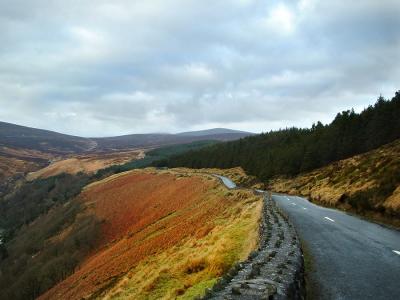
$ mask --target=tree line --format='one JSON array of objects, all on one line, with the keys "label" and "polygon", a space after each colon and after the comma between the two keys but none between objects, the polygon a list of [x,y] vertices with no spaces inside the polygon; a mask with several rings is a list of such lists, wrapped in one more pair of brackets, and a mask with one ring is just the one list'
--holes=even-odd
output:
[{"label": "tree line", "polygon": [[249,174],[257,176],[261,180],[266,181],[278,175],[291,176],[317,168],[321,167],[335,161],[351,157],[357,154],[363,153],[400,138],[400,91],[398,91],[392,99],[388,100],[380,96],[374,105],[365,109],[360,113],[355,113],[353,109],[338,113],[332,122],[326,125],[318,122],[310,128],[288,128],[276,131],[272,131],[230,142],[222,143],[174,156],[160,162],[153,163],[154,165],[172,167],[206,168],[210,167],[225,168],[240,166]]}]

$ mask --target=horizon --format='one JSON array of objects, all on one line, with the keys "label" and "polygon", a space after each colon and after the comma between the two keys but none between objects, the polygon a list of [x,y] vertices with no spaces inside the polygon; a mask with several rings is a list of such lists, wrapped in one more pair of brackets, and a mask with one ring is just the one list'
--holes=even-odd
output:
[{"label": "horizon", "polygon": [[315,122],[330,123],[338,112],[353,108],[357,113],[374,103],[380,94],[390,99],[398,89],[400,78],[400,38],[398,34],[400,6],[396,0],[368,0],[357,3],[311,0],[265,2],[256,0],[214,1],[206,2],[170,0],[134,1],[97,1],[93,3],[50,2],[43,0],[27,3],[20,1],[4,1],[0,5],[0,87],[0,119],[11,123],[84,137],[116,136],[137,133],[167,132],[172,133],[201,130],[205,128],[227,128],[257,133],[289,127],[309,128]]},{"label": "horizon", "polygon": [[[67,135],[69,135],[84,138],[107,138],[123,136],[132,135],[160,134],[167,134],[174,135],[193,132],[213,130],[221,129],[247,133],[256,135],[272,131],[277,131],[284,130],[290,128],[309,129],[315,124],[319,122],[324,125],[328,125],[333,121],[337,114],[347,111],[353,111],[358,114],[359,114],[369,107],[374,105],[381,96],[386,100],[390,100],[392,97],[385,97],[381,94],[371,103],[366,106],[356,109],[353,107],[339,111],[334,114],[333,118],[325,122],[320,120],[316,120],[312,121],[309,125],[302,126],[288,125],[286,127],[282,127],[264,130],[258,131],[258,132],[226,127],[208,127],[198,128],[191,130],[184,131],[186,130],[171,132],[152,131],[146,132],[135,132],[129,131],[126,133],[110,135],[99,135],[97,136],[83,135],[54,130],[46,128],[42,128],[0,120],[0,122],[7,123],[14,125],[20,126],[27,127],[40,130],[45,130]],[[393,95],[397,92],[394,92],[393,94]]]}]

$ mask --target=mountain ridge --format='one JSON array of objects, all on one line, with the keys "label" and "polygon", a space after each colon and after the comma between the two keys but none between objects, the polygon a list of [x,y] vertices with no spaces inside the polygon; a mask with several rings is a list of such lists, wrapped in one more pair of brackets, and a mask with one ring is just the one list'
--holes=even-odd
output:
[{"label": "mountain ridge", "polygon": [[0,121],[0,146],[7,147],[24,148],[59,154],[78,153],[93,151],[110,151],[137,148],[156,147],[166,145],[179,144],[203,140],[207,140],[229,141],[252,135],[253,133],[223,128],[215,128],[197,131],[192,131],[173,134],[174,133],[153,133],[133,134],[105,137],[83,137],[65,134],[53,131],[14,124]]}]

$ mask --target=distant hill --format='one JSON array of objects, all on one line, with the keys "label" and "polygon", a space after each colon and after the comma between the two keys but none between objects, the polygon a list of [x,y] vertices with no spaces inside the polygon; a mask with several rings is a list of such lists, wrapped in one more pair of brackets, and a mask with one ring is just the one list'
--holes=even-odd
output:
[{"label": "distant hill", "polygon": [[58,133],[56,132],[22,126],[4,122],[0,122],[0,147],[20,148],[58,154],[80,153],[92,151],[106,151],[123,150],[135,148],[152,148],[166,145],[181,144],[205,140],[228,141],[238,139],[247,136],[252,135],[251,133],[220,128],[200,131],[188,132],[177,134],[133,134],[113,137],[91,138],[86,138]]},{"label": "distant hill", "polygon": [[71,153],[78,153],[91,150],[96,146],[92,140],[80,137],[63,134],[51,131],[27,127],[4,122],[0,122],[0,146],[7,147],[28,149],[60,154]]},{"label": "distant hill", "polygon": [[209,130],[196,131],[173,134],[135,134],[112,137],[98,138],[92,138],[97,144],[98,149],[107,150],[119,150],[124,149],[154,147],[177,144],[184,144],[193,142],[206,140],[227,141],[236,140],[247,136],[254,135],[251,133],[226,129],[211,129]]},{"label": "distant hill", "polygon": [[223,128],[212,128],[214,129],[209,129],[196,131],[192,131],[179,133],[176,135],[183,136],[200,136],[219,135],[239,135],[248,136],[253,135],[253,133],[242,131],[229,129]]}]

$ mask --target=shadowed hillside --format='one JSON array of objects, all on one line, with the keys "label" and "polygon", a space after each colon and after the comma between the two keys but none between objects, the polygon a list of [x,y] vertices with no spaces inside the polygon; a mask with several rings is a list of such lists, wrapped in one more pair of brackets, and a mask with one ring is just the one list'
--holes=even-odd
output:
[{"label": "shadowed hillside", "polygon": [[92,149],[96,146],[94,142],[88,139],[69,135],[61,134],[56,132],[45,130],[32,128],[13,124],[2,122],[0,122],[0,146],[4,146],[11,147],[34,150],[59,154],[72,153],[78,153]]},{"label": "shadowed hillside", "polygon": [[211,130],[188,132],[180,134],[136,134],[112,137],[98,138],[91,139],[96,142],[99,149],[106,150],[116,150],[136,148],[158,147],[168,145],[189,143],[197,141],[207,141],[211,140],[218,141],[227,141],[236,140],[253,134],[250,133],[225,129],[215,130],[211,129]]},{"label": "shadowed hillside", "polygon": [[68,135],[46,130],[32,128],[3,122],[0,122],[0,146],[34,150],[57,154],[79,153],[91,151],[111,151],[142,148],[157,147],[167,145],[180,144],[206,140],[226,141],[238,139],[247,136],[252,135],[252,133],[221,128],[177,134],[133,134],[113,137],[91,138],[86,138]]}]

